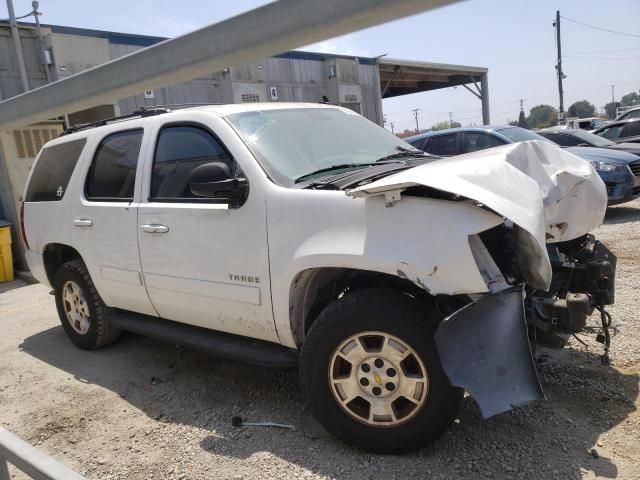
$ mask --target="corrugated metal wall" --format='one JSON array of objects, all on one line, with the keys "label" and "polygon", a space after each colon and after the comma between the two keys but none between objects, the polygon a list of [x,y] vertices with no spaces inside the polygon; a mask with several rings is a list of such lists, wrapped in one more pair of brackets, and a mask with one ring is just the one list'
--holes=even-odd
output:
[{"label": "corrugated metal wall", "polygon": [[[10,29],[7,25],[0,25],[0,98],[8,98],[22,93],[22,85],[18,71],[17,62]],[[29,82],[31,89],[44,85],[46,81],[44,70],[38,53],[37,42],[34,29],[28,28],[19,28],[19,31],[24,54],[25,65]]]},{"label": "corrugated metal wall", "polygon": [[[167,104],[202,103],[223,103],[232,99],[225,99],[224,90],[220,84],[226,81],[223,73],[216,73],[204,78],[195,79],[186,83],[155,89],[151,95],[142,93],[132,97],[125,98],[118,103],[121,114],[127,114],[142,106],[147,106]],[[143,48],[142,46],[129,44],[111,43],[109,45],[111,60]]]}]

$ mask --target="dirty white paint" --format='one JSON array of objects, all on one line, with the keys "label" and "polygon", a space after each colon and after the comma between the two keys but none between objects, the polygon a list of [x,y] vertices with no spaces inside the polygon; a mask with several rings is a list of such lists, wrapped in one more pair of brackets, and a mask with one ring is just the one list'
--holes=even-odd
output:
[{"label": "dirty white paint", "polygon": [[539,278],[545,280],[546,285],[538,285],[545,289],[551,278],[551,271],[544,243],[564,241],[579,237],[601,224],[606,210],[607,196],[604,184],[590,163],[550,143],[538,141],[527,141],[476,152],[419,166],[384,178],[348,192],[354,199],[386,194],[391,191],[421,185],[452,193],[478,202],[524,229],[536,242],[528,246],[535,248],[542,263],[537,267]]}]

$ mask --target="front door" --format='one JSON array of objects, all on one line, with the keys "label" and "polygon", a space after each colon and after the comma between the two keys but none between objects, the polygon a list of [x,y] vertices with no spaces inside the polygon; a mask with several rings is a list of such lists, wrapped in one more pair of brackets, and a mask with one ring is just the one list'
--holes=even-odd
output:
[{"label": "front door", "polygon": [[134,200],[134,189],[143,135],[142,127],[105,134],[98,139],[85,175],[79,201],[74,202],[73,210],[72,243],[78,250],[86,265],[99,294],[107,305],[150,315],[157,315],[144,288],[138,248],[137,206]]},{"label": "front door", "polygon": [[189,189],[189,177],[194,167],[211,162],[225,162],[237,178],[246,176],[232,154],[215,133],[215,118],[208,123],[173,123],[157,127],[151,167],[145,174],[146,198],[140,205],[138,234],[143,272],[150,299],[162,318],[241,335],[277,342],[271,306],[264,192],[249,178],[249,195],[241,206],[230,205],[228,200],[199,198]]}]

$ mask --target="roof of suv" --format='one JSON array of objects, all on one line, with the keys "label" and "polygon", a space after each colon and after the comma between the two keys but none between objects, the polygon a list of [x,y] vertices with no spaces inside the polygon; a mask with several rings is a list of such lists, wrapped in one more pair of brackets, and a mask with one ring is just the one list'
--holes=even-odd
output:
[{"label": "roof of suv", "polygon": [[66,130],[62,136],[66,136],[91,130],[109,125],[117,125],[134,121],[143,118],[160,115],[174,115],[180,112],[198,111],[211,113],[223,117],[234,114],[252,111],[280,110],[287,109],[327,108],[344,110],[348,113],[353,113],[352,111],[335,105],[315,103],[285,102],[257,102],[255,103],[227,104],[214,104],[187,106],[184,105],[168,106],[162,105],[144,107],[130,114],[112,118],[104,119],[91,123],[75,125]]}]

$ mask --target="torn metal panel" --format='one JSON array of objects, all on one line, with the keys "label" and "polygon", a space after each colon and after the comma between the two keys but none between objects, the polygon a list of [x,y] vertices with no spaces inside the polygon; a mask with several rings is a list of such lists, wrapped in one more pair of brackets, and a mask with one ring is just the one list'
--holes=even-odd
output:
[{"label": "torn metal panel", "polygon": [[484,419],[536,400],[545,399],[536,371],[529,344],[523,301],[524,294],[522,287],[515,287],[494,295],[485,296],[476,302],[464,307],[443,321],[436,332],[435,339],[442,365],[449,379],[453,385],[466,389],[478,404]]},{"label": "torn metal panel", "polygon": [[538,141],[527,141],[475,152],[418,166],[351,190],[347,194],[355,198],[386,194],[391,191],[417,186],[424,186],[455,194],[475,201],[508,219],[525,232],[521,235],[522,245],[529,251],[526,255],[531,276],[525,279],[532,287],[548,289],[552,274],[545,246],[546,241],[559,242],[579,237],[601,224],[606,210],[607,200],[606,188],[591,164],[568,152],[550,143]]}]

